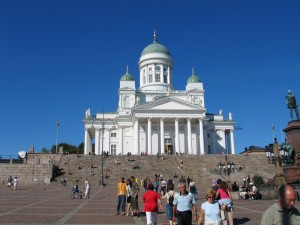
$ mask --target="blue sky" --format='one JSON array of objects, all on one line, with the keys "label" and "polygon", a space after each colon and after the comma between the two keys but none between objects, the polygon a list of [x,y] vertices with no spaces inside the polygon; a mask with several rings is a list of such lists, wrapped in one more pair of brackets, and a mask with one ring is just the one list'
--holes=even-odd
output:
[{"label": "blue sky", "polygon": [[87,107],[91,107],[91,114],[104,111],[115,111],[117,107],[119,82],[128,65],[129,71],[135,78],[137,88],[139,84],[138,60],[143,49],[153,41],[153,30],[156,29],[158,42],[166,46],[171,53],[174,63],[174,89],[184,90],[193,67],[204,84],[207,113],[218,113],[221,108],[225,116],[231,111],[236,124],[244,129],[235,131],[236,152],[240,152],[251,145],[263,146],[272,142],[272,123],[275,127],[275,135],[281,142],[282,138],[281,130],[285,128],[290,118],[285,102],[286,91],[291,89],[300,103],[300,1],[287,0],[283,1],[239,0],[192,1],[156,0],[112,0],[108,1],[76,0],[0,0],[0,27],[0,155],[15,155],[21,150],[28,150],[31,145],[38,151],[45,147],[49,149],[56,143],[56,121],[60,119],[59,141],[78,146],[84,139],[83,118]]}]

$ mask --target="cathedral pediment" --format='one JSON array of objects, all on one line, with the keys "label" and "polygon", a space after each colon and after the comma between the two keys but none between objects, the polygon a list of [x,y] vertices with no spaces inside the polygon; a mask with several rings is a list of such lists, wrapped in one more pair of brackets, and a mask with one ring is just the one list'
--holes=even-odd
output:
[{"label": "cathedral pediment", "polygon": [[136,111],[143,110],[141,111],[147,110],[151,110],[158,111],[162,110],[166,111],[175,110],[197,110],[202,109],[204,108],[197,106],[199,105],[192,104],[186,101],[181,100],[173,97],[163,97],[165,98],[158,99],[139,106],[137,106],[133,109]]}]

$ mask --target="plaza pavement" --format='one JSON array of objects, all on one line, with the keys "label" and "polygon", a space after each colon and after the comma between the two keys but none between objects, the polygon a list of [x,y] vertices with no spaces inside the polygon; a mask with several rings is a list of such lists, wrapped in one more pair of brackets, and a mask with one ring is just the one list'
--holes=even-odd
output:
[{"label": "plaza pavement", "polygon": [[[108,186],[104,187],[91,187],[91,199],[71,199],[70,194],[71,186],[64,187],[59,185],[40,186],[32,187],[21,187],[17,190],[9,189],[3,185],[0,188],[0,224],[53,224],[86,224],[113,225],[134,224],[145,225],[146,221],[145,215],[142,214],[139,218],[135,217],[115,216],[117,199],[116,194],[116,187]],[[259,225],[262,214],[267,207],[273,204],[274,200],[234,200],[234,224]],[[158,214],[158,225],[167,225],[168,223],[164,210]],[[202,202],[204,201],[203,196],[204,191],[200,187],[197,201],[198,213]],[[299,210],[300,203],[296,201],[296,206]],[[143,205],[140,201],[140,211],[143,209]],[[162,201],[165,209],[166,202]],[[141,200],[142,193],[140,193],[140,200]],[[79,184],[79,189],[83,186]]]}]

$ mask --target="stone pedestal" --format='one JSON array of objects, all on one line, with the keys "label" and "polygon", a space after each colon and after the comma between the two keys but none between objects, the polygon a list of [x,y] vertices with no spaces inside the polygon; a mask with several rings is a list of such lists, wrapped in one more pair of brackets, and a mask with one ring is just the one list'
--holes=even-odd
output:
[{"label": "stone pedestal", "polygon": [[290,121],[287,126],[283,131],[285,132],[286,136],[286,141],[294,148],[295,152],[295,165],[300,165],[300,120],[292,120],[294,121]]},{"label": "stone pedestal", "polygon": [[286,166],[288,167],[283,167],[283,173],[287,183],[299,183],[300,181],[300,166]]},{"label": "stone pedestal", "polygon": [[294,162],[295,162],[293,166],[288,166],[283,168],[283,173],[287,183],[295,183],[300,182],[300,120],[293,120],[288,123],[287,127],[283,130],[286,134],[286,141],[294,148],[295,154]]}]

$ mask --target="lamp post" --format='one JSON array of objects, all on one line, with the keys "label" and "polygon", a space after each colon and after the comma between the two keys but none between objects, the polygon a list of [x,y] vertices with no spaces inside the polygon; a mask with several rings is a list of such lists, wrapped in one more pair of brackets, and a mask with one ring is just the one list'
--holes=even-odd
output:
[{"label": "lamp post", "polygon": [[[104,146],[104,139],[105,123],[106,121],[110,121],[114,123],[114,121],[110,119],[108,119],[105,121],[104,115],[104,111],[103,110],[102,119],[103,120],[95,118],[92,122],[92,126],[90,127],[94,128],[94,123],[95,121],[99,121],[101,124],[101,174],[100,185],[105,186],[104,181],[104,150],[103,152]],[[114,124],[113,126],[112,129],[114,130],[115,128]],[[98,138],[99,140],[100,142],[100,138]],[[100,146],[99,143],[98,146]]]},{"label": "lamp post", "polygon": [[58,133],[61,122],[62,121],[56,121],[56,155],[58,152]]}]

